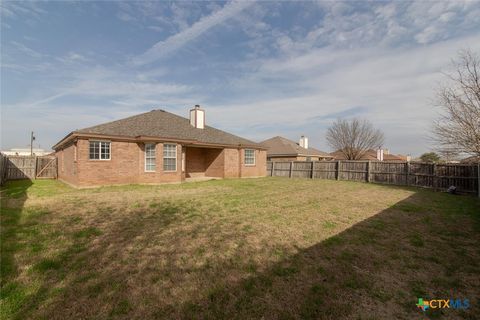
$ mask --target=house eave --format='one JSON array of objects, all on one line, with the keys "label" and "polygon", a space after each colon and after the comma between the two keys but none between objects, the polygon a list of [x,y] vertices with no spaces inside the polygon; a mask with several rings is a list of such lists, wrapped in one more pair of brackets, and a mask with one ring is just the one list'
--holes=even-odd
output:
[{"label": "house eave", "polygon": [[69,134],[51,148],[55,151],[60,148],[71,140],[78,138],[103,139],[107,139],[116,141],[135,142],[173,142],[181,144],[199,147],[222,148],[250,148],[260,150],[266,150],[264,146],[245,144],[221,144],[200,142],[196,140],[179,139],[172,137],[137,136],[134,137],[130,136],[126,136],[110,135],[87,133],[76,132],[72,132]]}]

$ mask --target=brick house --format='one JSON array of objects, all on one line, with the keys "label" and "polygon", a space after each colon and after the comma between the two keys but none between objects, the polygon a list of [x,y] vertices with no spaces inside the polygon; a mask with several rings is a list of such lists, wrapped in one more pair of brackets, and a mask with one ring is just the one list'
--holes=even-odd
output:
[{"label": "brick house", "polygon": [[254,142],[205,125],[205,111],[197,105],[190,111],[190,120],[160,109],[119,120],[71,132],[53,147],[58,161],[58,175],[59,179],[74,186],[80,187],[119,184],[180,182],[190,178],[204,177],[227,178],[258,177],[266,176],[266,153],[265,148]]},{"label": "brick house", "polygon": [[259,143],[267,149],[267,161],[313,161],[332,160],[333,156],[325,152],[309,147],[308,142],[308,138],[302,135],[298,144],[294,141],[278,136],[266,140]]},{"label": "brick house", "polygon": [[471,156],[466,158],[465,158],[459,161],[461,162],[459,163],[470,164],[480,163],[480,156]]}]

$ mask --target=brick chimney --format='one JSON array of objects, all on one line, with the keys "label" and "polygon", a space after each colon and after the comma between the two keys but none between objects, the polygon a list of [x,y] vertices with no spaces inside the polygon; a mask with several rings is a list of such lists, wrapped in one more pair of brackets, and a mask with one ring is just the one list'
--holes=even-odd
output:
[{"label": "brick chimney", "polygon": [[302,135],[299,141],[299,145],[304,148],[307,149],[308,149],[308,138],[303,135]]},{"label": "brick chimney", "polygon": [[382,161],[384,160],[384,150],[379,148],[377,151],[377,160]]},{"label": "brick chimney", "polygon": [[204,129],[205,123],[205,110],[201,109],[199,105],[195,105],[195,107],[194,108],[190,110],[190,124],[196,128],[200,129]]}]

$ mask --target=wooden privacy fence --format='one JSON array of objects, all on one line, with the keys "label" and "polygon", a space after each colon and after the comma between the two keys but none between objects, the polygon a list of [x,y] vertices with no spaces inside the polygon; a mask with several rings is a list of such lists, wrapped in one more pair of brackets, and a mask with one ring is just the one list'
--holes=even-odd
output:
[{"label": "wooden privacy fence", "polygon": [[477,194],[480,196],[480,165],[474,164],[438,164],[411,162],[391,162],[369,161],[323,161],[307,162],[295,161],[293,162],[267,162],[267,175],[284,177],[297,178],[324,179],[357,181],[410,186],[415,186],[431,188],[439,190],[446,190],[451,186],[455,186],[459,192]]},{"label": "wooden privacy fence", "polygon": [[2,184],[6,181],[7,171],[7,163],[8,161],[7,156],[2,153],[0,153],[0,185],[4,185]]},{"label": "wooden privacy fence", "polygon": [[57,161],[55,157],[51,156],[42,156],[38,157],[34,156],[7,156],[6,180],[30,179],[51,178],[57,178]]}]

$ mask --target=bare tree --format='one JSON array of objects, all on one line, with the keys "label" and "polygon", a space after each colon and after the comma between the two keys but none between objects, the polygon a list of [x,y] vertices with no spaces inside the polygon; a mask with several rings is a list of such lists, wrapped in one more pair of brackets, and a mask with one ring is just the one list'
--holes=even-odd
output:
[{"label": "bare tree", "polygon": [[335,150],[337,150],[343,154],[347,160],[358,160],[370,149],[377,148],[383,145],[384,141],[384,134],[379,130],[374,128],[372,124],[366,120],[360,120],[355,118],[349,121],[344,119],[337,119],[328,130],[326,136],[328,144]]},{"label": "bare tree", "polygon": [[438,153],[441,155],[441,159],[448,163],[452,161],[454,161],[458,159],[459,153],[458,151],[449,149],[438,149]]},{"label": "bare tree", "polygon": [[433,131],[434,139],[440,149],[445,149],[459,153],[467,153],[473,155],[480,156],[480,59],[478,55],[469,50],[464,50],[459,53],[458,59],[453,62],[454,71],[445,74],[449,81],[438,89],[437,97],[437,103],[441,108],[441,113],[438,119],[434,122]]}]

